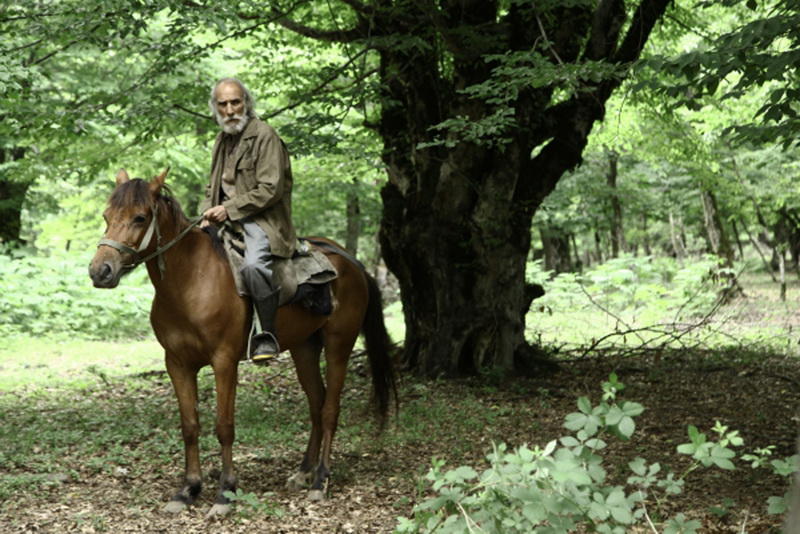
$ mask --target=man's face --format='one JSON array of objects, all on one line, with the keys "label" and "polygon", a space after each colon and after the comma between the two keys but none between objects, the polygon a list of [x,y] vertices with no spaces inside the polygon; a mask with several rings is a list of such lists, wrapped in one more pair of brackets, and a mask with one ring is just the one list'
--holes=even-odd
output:
[{"label": "man's face", "polygon": [[232,134],[236,134],[243,131],[247,123],[245,104],[242,90],[237,84],[225,82],[219,85],[215,90],[216,102],[217,120],[225,133]]}]

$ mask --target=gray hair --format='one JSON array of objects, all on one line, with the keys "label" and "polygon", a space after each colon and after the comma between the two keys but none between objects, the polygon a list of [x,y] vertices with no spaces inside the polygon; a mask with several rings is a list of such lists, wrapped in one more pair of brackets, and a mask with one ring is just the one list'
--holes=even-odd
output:
[{"label": "gray hair", "polygon": [[210,94],[210,98],[208,104],[214,118],[218,120],[218,115],[216,95],[216,90],[222,83],[235,83],[242,91],[245,108],[245,116],[249,119],[258,118],[255,108],[256,103],[253,96],[242,82],[236,78],[230,77],[226,77],[217,81],[212,88]]}]

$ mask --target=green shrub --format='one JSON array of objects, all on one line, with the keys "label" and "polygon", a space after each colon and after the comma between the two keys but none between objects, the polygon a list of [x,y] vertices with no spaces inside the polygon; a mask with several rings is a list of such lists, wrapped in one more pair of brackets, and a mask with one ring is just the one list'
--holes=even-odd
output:
[{"label": "green shrub", "polygon": [[149,310],[153,295],[153,288],[146,279],[146,271],[141,267],[124,280],[120,287],[114,290],[103,290],[94,288],[88,275],[88,258],[65,255],[46,257],[0,254],[0,335],[5,336],[17,334],[35,335],[68,333],[74,336],[90,339],[127,338],[150,334]]},{"label": "green shrub", "polygon": [[542,269],[541,262],[529,262],[526,275],[527,281],[541,284],[547,293],[533,302],[532,312],[526,318],[529,334],[539,336],[537,342],[573,346],[586,346],[598,339],[607,339],[604,345],[625,344],[621,336],[609,337],[613,333],[628,334],[631,341],[641,343],[655,339],[670,339],[669,332],[680,331],[712,311],[722,289],[721,270],[714,256],[703,256],[684,262],[671,258],[623,256],[595,266],[583,273],[562,273],[555,276]]},{"label": "green shrub", "polygon": [[[594,407],[586,396],[577,400],[578,411],[566,416],[564,426],[573,432],[549,443],[543,448],[523,446],[511,451],[501,443],[487,457],[490,466],[480,473],[468,465],[445,471],[443,461],[435,460],[426,478],[435,494],[414,507],[412,518],[401,517],[395,530],[397,534],[426,533],[538,533],[551,534],[571,532],[579,528],[604,533],[623,533],[636,523],[645,523],[656,530],[645,504],[654,499],[658,504],[668,497],[682,492],[686,476],[695,469],[714,466],[724,469],[734,469],[733,459],[736,455],[732,448],[744,444],[737,433],[718,423],[713,429],[718,438],[715,442],[694,427],[689,427],[690,443],[678,445],[677,453],[692,456],[692,463],[683,475],[664,474],[659,463],[648,464],[644,458],[636,458],[628,463],[631,474],[624,485],[608,483],[602,452],[607,446],[604,437],[613,436],[627,441],[635,432],[635,418],[644,411],[643,405],[628,401],[616,402],[617,395],[624,387],[613,373],[603,385],[603,400]],[[770,462],[764,458],[769,454],[762,449],[755,454],[742,456],[754,467],[772,466],[776,473],[788,476],[796,464],[796,458]],[[697,532],[701,523],[680,513],[661,524],[662,532],[672,534]],[[785,508],[785,498],[770,497],[769,513],[781,513]]]}]

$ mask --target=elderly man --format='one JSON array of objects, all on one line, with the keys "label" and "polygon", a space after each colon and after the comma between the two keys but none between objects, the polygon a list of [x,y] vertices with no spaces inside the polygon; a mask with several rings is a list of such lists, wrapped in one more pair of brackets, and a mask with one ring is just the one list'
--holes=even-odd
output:
[{"label": "elderly man", "polygon": [[280,351],[275,333],[275,316],[278,304],[278,288],[273,285],[271,263],[274,256],[290,258],[295,251],[296,236],[291,217],[292,176],[289,155],[283,142],[273,128],[259,119],[254,110],[254,99],[242,83],[234,78],[222,78],[212,89],[209,105],[216,120],[222,129],[216,140],[213,151],[210,179],[201,208],[204,218],[203,225],[223,223],[227,220],[240,224],[245,244],[244,261],[240,272],[243,283],[255,307],[262,331],[251,338],[250,358],[255,363],[267,362]]}]

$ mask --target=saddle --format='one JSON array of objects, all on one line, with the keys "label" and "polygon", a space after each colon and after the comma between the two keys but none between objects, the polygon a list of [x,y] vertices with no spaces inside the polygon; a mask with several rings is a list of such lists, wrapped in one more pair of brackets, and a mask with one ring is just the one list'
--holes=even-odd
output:
[{"label": "saddle", "polygon": [[[290,258],[273,257],[271,268],[273,272],[273,285],[279,288],[279,306],[291,303],[298,303],[316,314],[327,315],[332,312],[333,306],[329,283],[337,277],[337,272],[325,254],[310,245],[308,241],[301,238],[298,242],[294,256]],[[244,235],[229,223],[222,226],[218,231],[232,271],[239,296],[249,296],[240,275],[240,268],[243,262],[244,252]]]}]

